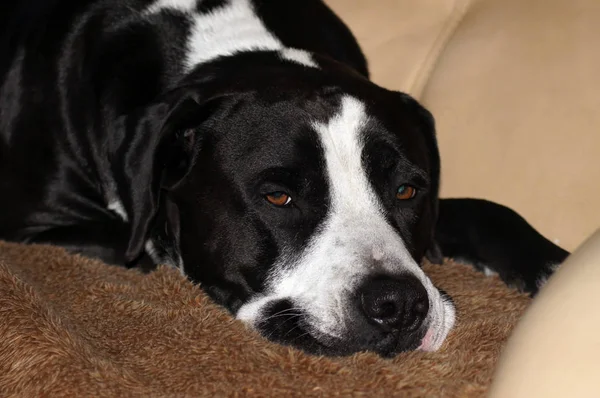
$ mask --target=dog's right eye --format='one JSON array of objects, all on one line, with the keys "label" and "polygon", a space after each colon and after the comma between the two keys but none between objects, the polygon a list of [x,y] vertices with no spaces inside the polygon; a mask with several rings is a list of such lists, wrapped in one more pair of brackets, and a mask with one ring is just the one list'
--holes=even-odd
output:
[{"label": "dog's right eye", "polygon": [[403,184],[398,187],[396,194],[396,198],[399,200],[408,200],[413,198],[416,196],[417,190],[412,186],[405,184]]},{"label": "dog's right eye", "polygon": [[281,207],[288,206],[292,201],[292,200],[291,196],[284,192],[278,191],[277,191],[265,195],[265,199],[270,203],[276,206]]}]

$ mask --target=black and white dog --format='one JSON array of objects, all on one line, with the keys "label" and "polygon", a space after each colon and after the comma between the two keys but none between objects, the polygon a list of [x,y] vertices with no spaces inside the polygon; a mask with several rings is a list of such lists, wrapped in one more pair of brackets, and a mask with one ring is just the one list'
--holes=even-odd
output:
[{"label": "black and white dog", "polygon": [[418,265],[425,255],[438,263],[444,255],[464,258],[483,271],[499,273],[505,281],[533,294],[568,253],[549,242],[510,209],[488,202],[468,199],[438,200],[440,165],[432,115],[408,95],[387,90],[369,82],[366,60],[348,28],[319,0],[2,0],[0,22],[0,239],[54,244],[116,264],[149,268],[158,263],[170,263],[203,287],[214,300],[272,340],[320,354],[341,355],[366,349],[387,356],[411,349],[437,350],[456,321],[452,300],[434,286]]}]

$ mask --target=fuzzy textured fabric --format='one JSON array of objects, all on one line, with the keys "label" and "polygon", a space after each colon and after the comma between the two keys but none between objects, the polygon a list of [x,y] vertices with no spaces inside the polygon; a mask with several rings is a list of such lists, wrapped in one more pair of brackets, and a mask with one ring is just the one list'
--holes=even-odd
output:
[{"label": "fuzzy textured fabric", "polygon": [[526,296],[509,290],[496,278],[487,278],[468,267],[448,261],[444,266],[425,265],[426,271],[436,283],[454,298],[458,312],[457,326],[439,352],[432,353],[415,352],[402,354],[391,360],[364,353],[344,358],[311,357],[296,350],[267,342],[211,302],[200,289],[189,282],[174,269],[162,267],[148,275],[81,257],[68,255],[63,249],[44,246],[27,246],[0,242],[0,396],[141,396],[145,397],[228,396],[363,396],[452,397],[483,396],[490,382],[493,370],[503,343],[530,300]]}]

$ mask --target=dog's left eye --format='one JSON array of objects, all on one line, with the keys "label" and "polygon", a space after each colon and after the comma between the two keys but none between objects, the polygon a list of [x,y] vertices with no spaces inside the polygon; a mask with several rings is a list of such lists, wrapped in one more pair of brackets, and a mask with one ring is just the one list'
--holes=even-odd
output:
[{"label": "dog's left eye", "polygon": [[265,197],[268,202],[276,206],[282,207],[284,206],[288,206],[292,201],[292,200],[291,196],[284,192],[278,191],[277,192],[273,192],[266,195]]},{"label": "dog's left eye", "polygon": [[398,187],[396,194],[396,198],[399,200],[406,200],[414,198],[417,192],[416,188],[406,184],[403,184]]}]

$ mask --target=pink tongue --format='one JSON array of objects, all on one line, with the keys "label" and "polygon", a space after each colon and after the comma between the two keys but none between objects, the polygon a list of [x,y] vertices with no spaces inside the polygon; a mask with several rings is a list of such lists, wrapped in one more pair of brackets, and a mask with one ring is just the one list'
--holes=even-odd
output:
[{"label": "pink tongue", "polygon": [[423,339],[420,346],[417,348],[420,350],[427,351],[431,351],[431,347],[433,335],[433,329],[429,329]]}]

